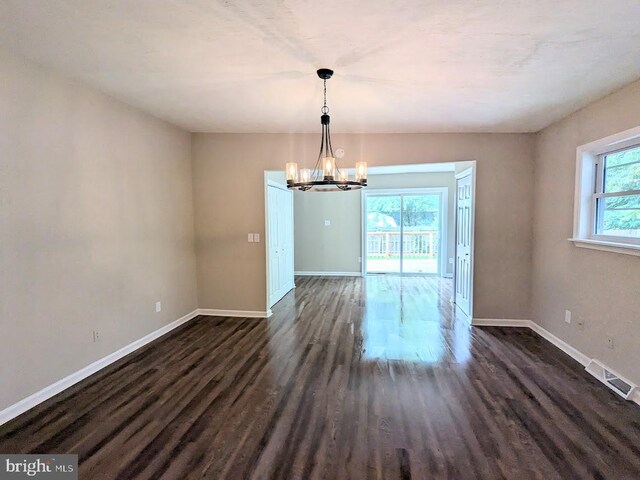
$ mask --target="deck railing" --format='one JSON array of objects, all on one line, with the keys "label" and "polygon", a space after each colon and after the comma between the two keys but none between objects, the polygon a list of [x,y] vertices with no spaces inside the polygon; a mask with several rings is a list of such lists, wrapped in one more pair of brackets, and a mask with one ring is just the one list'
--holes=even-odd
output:
[{"label": "deck railing", "polygon": [[[422,258],[437,258],[438,238],[438,231],[419,231],[417,232],[403,232],[403,253],[405,257],[409,255]],[[400,242],[401,240],[399,232],[367,232],[367,257],[391,257],[400,255]]]}]

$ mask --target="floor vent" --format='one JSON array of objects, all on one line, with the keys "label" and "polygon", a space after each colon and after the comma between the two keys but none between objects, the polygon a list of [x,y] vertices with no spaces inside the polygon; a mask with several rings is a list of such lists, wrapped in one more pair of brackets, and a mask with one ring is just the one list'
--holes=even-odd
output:
[{"label": "floor vent", "polygon": [[633,400],[634,394],[638,388],[637,386],[607,367],[599,361],[595,359],[592,359],[587,366],[586,370],[600,381],[622,397],[628,400]]}]

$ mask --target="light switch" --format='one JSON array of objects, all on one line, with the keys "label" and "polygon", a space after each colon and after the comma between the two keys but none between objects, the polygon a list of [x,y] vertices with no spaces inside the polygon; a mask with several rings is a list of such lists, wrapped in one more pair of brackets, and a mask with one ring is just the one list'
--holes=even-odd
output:
[{"label": "light switch", "polygon": [[325,220],[324,223],[325,226],[330,226],[331,223],[330,220]]},{"label": "light switch", "polygon": [[258,233],[254,233],[254,242],[260,242],[260,234]]},{"label": "light switch", "polygon": [[249,233],[248,236],[248,242],[249,242],[253,243],[254,241],[254,235],[253,233]]}]

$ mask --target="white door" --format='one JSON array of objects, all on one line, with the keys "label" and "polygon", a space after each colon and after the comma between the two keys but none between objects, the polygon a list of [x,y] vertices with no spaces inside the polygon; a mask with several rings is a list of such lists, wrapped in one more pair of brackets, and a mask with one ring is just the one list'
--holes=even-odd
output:
[{"label": "white door", "polygon": [[267,192],[268,226],[269,284],[269,308],[278,301],[294,287],[293,258],[293,197],[292,192],[269,184]]},{"label": "white door", "polygon": [[472,275],[472,234],[473,224],[472,211],[473,207],[472,182],[472,175],[470,174],[457,178],[456,187],[456,257],[455,280],[455,304],[467,315],[471,315]]}]

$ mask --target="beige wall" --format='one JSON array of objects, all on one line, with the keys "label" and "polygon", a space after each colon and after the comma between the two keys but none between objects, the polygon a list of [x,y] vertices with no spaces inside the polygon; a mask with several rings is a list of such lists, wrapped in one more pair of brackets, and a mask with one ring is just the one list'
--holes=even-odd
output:
[{"label": "beige wall", "polygon": [[[621,131],[640,125],[640,81],[593,104],[588,107],[545,129],[538,134],[535,161],[535,228],[533,286],[533,320],[588,356],[599,359],[631,380],[640,384],[640,303],[640,257],[578,248],[566,240],[572,236],[576,147]],[[564,322],[565,310],[571,310],[574,320],[570,325]],[[607,349],[606,335],[614,336],[615,349]],[[585,320],[584,330],[579,329],[576,320],[579,316]]]},{"label": "beige wall", "polygon": [[[295,249],[294,268],[296,272],[361,272],[361,265],[357,258],[361,256],[361,198],[360,191],[337,192],[303,192],[295,191],[294,196],[294,245]],[[325,220],[330,220],[330,226],[324,226]]]},{"label": "beige wall", "polygon": [[[192,190],[189,134],[86,88],[0,51],[0,255],[0,410],[197,308],[193,235]],[[100,330],[101,343],[92,343],[92,330]],[[162,301],[162,313],[155,313],[155,301]]]},{"label": "beige wall", "polygon": [[[362,257],[362,224],[361,191],[341,192],[304,193],[296,191],[294,199],[295,221],[295,271],[341,272],[360,272],[362,267],[357,258]],[[455,246],[453,217],[455,178],[454,172],[422,173],[371,175],[368,180],[369,189],[445,187],[449,189],[448,201],[447,242],[443,255],[452,258]],[[452,273],[453,267],[446,258],[447,273]],[[323,224],[327,219],[332,223],[328,227]]]},{"label": "beige wall", "polygon": [[[343,147],[346,151],[344,162],[350,164],[361,158],[367,160],[370,166],[381,165],[477,160],[477,187],[475,293],[475,316],[479,318],[530,318],[530,281],[531,277],[533,157],[534,136],[526,134],[407,134],[343,135],[335,134],[333,140],[334,147]],[[317,156],[318,134],[194,134],[192,138],[198,267],[199,306],[203,308],[235,309],[264,311],[266,307],[265,244],[247,243],[247,232],[264,232],[264,170],[281,170],[286,161],[310,161]]]}]

